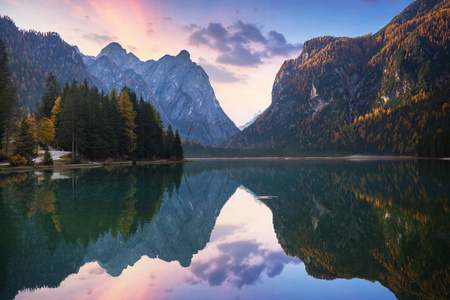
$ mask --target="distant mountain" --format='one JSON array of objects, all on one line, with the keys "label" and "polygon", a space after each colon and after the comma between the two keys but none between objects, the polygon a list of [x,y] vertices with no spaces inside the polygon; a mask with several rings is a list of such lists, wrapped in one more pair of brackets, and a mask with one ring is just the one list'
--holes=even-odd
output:
[{"label": "distant mountain", "polygon": [[[428,147],[424,141],[432,140],[439,147],[449,142],[450,108],[448,101],[450,94],[450,1],[416,0],[377,34],[353,38],[321,37],[305,42],[302,54],[298,58],[285,61],[277,74],[272,91],[272,104],[252,125],[223,144],[232,147],[245,148],[260,147],[277,148],[295,153],[370,153],[413,154],[420,152],[421,147]],[[441,137],[445,142],[438,142]]]},{"label": "distant mountain", "polygon": [[84,59],[90,71],[103,81],[108,88],[119,87],[132,79],[135,85],[127,84],[136,91],[137,95],[153,92],[157,100],[151,101],[162,113],[163,120],[179,130],[181,136],[186,139],[189,133],[189,140],[194,140],[206,145],[213,145],[236,134],[239,130],[223,111],[215,96],[207,75],[201,67],[191,61],[189,52],[183,50],[176,56],[166,55],[157,61],[151,60],[144,62],[140,61],[133,53],[128,53],[117,43],[111,43],[103,49],[97,57],[85,57]]},{"label": "distant mountain", "polygon": [[252,124],[253,124],[256,119],[262,114],[262,111],[260,110],[258,110],[253,116],[251,120],[246,123],[245,124],[238,127],[241,131],[248,127]]},{"label": "distant mountain", "polygon": [[191,61],[189,53],[183,50],[176,56],[167,55],[157,61],[151,60],[144,62],[140,61],[133,53],[129,53],[117,43],[112,43],[105,47],[96,57],[83,55],[76,46],[72,46],[63,41],[57,33],[42,33],[34,31],[19,30],[9,17],[0,17],[0,37],[6,44],[9,54],[13,82],[17,87],[24,108],[29,111],[34,111],[36,104],[45,90],[46,73],[51,72],[60,80],[62,86],[66,81],[71,82],[75,79],[79,82],[86,80],[91,86],[95,85],[101,90],[108,94],[114,86],[118,92],[125,84],[148,101],[159,111],[166,126],[170,124],[177,129],[182,137],[197,141],[206,145],[213,145],[236,134],[239,130],[223,111],[215,96],[207,75],[201,67]]},{"label": "distant mountain", "polygon": [[160,59],[147,70],[142,73],[142,75],[152,87],[169,122],[176,128],[178,128],[182,137],[186,137],[191,129],[189,139],[201,142],[206,145],[213,145],[240,132],[236,126],[223,111],[210,84],[208,76],[200,66],[191,61],[190,55],[187,51],[183,50],[176,56],[171,56],[167,55]]},{"label": "distant mountain", "polygon": [[138,74],[133,69],[126,67],[129,65],[136,65],[138,62],[141,63],[133,54],[127,54],[125,49],[123,49],[118,43],[112,43],[104,48],[97,57],[87,56],[83,56],[84,62],[90,72],[102,81],[103,85],[106,87],[106,91],[111,91],[113,87],[119,92],[122,87],[126,85],[136,92],[138,96],[142,95],[145,100],[150,102],[160,113],[164,114],[156,98],[150,85]]},{"label": "distant mountain", "polygon": [[42,33],[30,30],[30,31],[19,30],[11,19],[7,15],[0,18],[0,38],[6,44],[9,56],[10,67],[14,84],[18,87],[18,91],[24,108],[33,111],[42,94],[45,90],[46,73],[51,72],[63,83],[66,81],[72,82],[75,78],[78,82],[82,82],[86,78],[89,84],[95,85],[101,89],[105,88],[102,82],[100,81],[88,71],[77,48],[70,45],[63,41],[57,33],[50,32],[46,33]]}]

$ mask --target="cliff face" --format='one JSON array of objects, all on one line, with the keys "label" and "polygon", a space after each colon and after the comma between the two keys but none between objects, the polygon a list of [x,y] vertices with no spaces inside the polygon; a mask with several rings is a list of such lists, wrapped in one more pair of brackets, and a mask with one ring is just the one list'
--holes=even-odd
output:
[{"label": "cliff face", "polygon": [[[447,95],[450,76],[450,67],[449,42],[450,1],[415,1],[390,23],[376,34],[353,38],[320,37],[306,42],[302,54],[296,59],[285,61],[277,75],[272,90],[272,104],[249,128],[230,140],[226,144],[233,147],[274,147],[289,148],[299,151],[323,151],[332,147],[336,151],[348,150],[360,146],[363,151],[409,154],[414,153],[420,138],[440,128],[447,130],[450,126],[445,116],[435,115],[443,106],[442,96]],[[404,145],[392,145],[396,141],[390,140],[391,146],[382,142],[382,135],[377,141],[377,135],[389,132],[403,135],[400,139]],[[427,127],[415,126],[416,116],[424,110],[429,111],[425,121],[435,124],[444,121],[443,125]],[[395,128],[394,121],[413,124]],[[389,117],[389,113],[396,113],[395,118]],[[418,103],[425,99],[428,104]]]},{"label": "cliff face", "polygon": [[214,92],[209,82],[209,78],[203,69],[192,61],[188,52],[183,50],[176,56],[165,56],[152,65],[140,75],[151,85],[167,118],[172,125],[180,131],[181,136],[185,138],[192,126],[189,138],[191,140],[195,140],[207,145],[213,145],[236,134],[239,130],[223,111],[215,96]]},{"label": "cliff face", "polygon": [[236,134],[239,130],[223,111],[215,96],[207,75],[201,67],[191,61],[189,52],[183,50],[176,56],[167,55],[157,61],[150,60],[145,62],[140,61],[134,54],[128,53],[117,43],[111,43],[101,51],[97,57],[83,57],[90,71],[103,81],[109,90],[115,87],[119,90],[125,84],[135,90],[138,95],[143,95],[144,99],[149,100],[161,114],[163,121],[178,129],[182,138],[187,138],[189,133],[189,140],[194,140],[206,145],[213,145]]}]

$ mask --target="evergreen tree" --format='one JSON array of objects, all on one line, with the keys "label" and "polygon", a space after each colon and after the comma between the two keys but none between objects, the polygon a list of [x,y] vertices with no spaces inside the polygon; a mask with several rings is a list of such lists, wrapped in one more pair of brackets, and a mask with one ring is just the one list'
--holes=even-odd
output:
[{"label": "evergreen tree", "polygon": [[173,151],[174,139],[175,139],[173,131],[172,126],[169,124],[165,138],[165,156],[166,158],[170,158],[174,155]]},{"label": "evergreen tree", "polygon": [[13,156],[19,155],[25,158],[28,164],[32,164],[35,156],[35,141],[32,133],[30,123],[25,115],[20,122],[17,133],[15,138]]},{"label": "evergreen tree", "polygon": [[0,148],[3,148],[3,138],[5,135],[6,145],[6,149],[8,153],[9,136],[11,128],[15,120],[18,118],[20,103],[16,88],[13,84],[11,80],[11,73],[8,66],[8,54],[4,43],[0,38]]},{"label": "evergreen tree", "polygon": [[184,157],[182,143],[181,138],[178,132],[178,130],[176,130],[175,139],[174,137],[173,152],[175,157],[177,161],[182,161]]},{"label": "evergreen tree", "polygon": [[75,154],[85,149],[86,145],[84,121],[83,120],[83,113],[86,108],[83,104],[83,100],[86,95],[86,87],[83,83],[78,86],[76,81],[74,81],[67,90],[65,98],[62,98],[62,106],[60,116],[58,134],[58,145],[64,149],[71,149],[72,153],[72,158],[75,158]]},{"label": "evergreen tree", "polygon": [[118,108],[118,100],[117,94],[114,87],[107,102],[104,100],[102,104],[104,108],[106,116],[106,125],[105,129],[106,141],[109,146],[111,156],[119,155],[119,136],[121,135],[122,125],[123,122],[120,114]]},{"label": "evergreen tree", "polygon": [[49,150],[48,146],[46,146],[45,149],[44,157],[43,158],[43,162],[41,162],[45,165],[53,165],[54,163],[52,156]]},{"label": "evergreen tree", "polygon": [[142,95],[137,106],[137,112],[136,121],[137,129],[136,127],[137,141],[137,148],[135,152],[137,157],[151,159],[155,157],[161,156],[162,139],[161,123],[156,111],[150,103],[143,101]]},{"label": "evergreen tree", "polygon": [[57,79],[53,74],[54,73],[50,72],[47,77],[47,79],[45,85],[47,89],[45,93],[42,96],[41,101],[42,99],[39,109],[42,116],[50,119],[52,116],[52,110],[54,106],[55,102],[58,97],[60,93],[60,87],[59,83]]}]

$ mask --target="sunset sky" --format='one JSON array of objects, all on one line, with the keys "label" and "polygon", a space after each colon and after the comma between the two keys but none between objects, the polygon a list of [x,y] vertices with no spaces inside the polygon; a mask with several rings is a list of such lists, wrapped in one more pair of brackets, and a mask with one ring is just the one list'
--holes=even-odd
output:
[{"label": "sunset sky", "polygon": [[77,45],[82,53],[88,55],[97,55],[101,49],[111,42],[119,42],[128,52],[132,52],[142,60],[158,59],[166,54],[175,55],[184,49],[190,52],[192,60],[202,66],[208,74],[221,106],[231,119],[239,126],[250,120],[255,112],[267,108],[271,101],[271,89],[276,74],[284,60],[297,57],[300,53],[304,42],[309,39],[325,35],[354,37],[378,31],[413,1],[409,0],[291,0],[287,1],[257,0],[252,1],[234,0],[168,0],[164,1],[152,0],[121,1],[116,0],[0,0],[0,14],[10,16],[20,29],[32,29],[44,32],[53,31],[59,33],[68,44]]}]

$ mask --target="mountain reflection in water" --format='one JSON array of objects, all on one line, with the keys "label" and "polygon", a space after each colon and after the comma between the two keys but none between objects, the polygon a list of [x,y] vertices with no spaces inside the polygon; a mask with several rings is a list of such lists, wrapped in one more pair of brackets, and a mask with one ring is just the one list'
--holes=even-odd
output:
[{"label": "mountain reflection in water", "polygon": [[398,298],[448,298],[450,281],[449,232],[450,164],[446,162],[424,161],[364,161],[358,162],[336,161],[227,161],[223,162],[196,162],[185,165],[135,167],[68,171],[62,174],[48,172],[43,174],[23,173],[0,176],[0,227],[2,239],[0,246],[0,299],[99,298],[169,299],[184,298],[196,299],[261,298],[362,298],[392,297],[391,291]]}]

